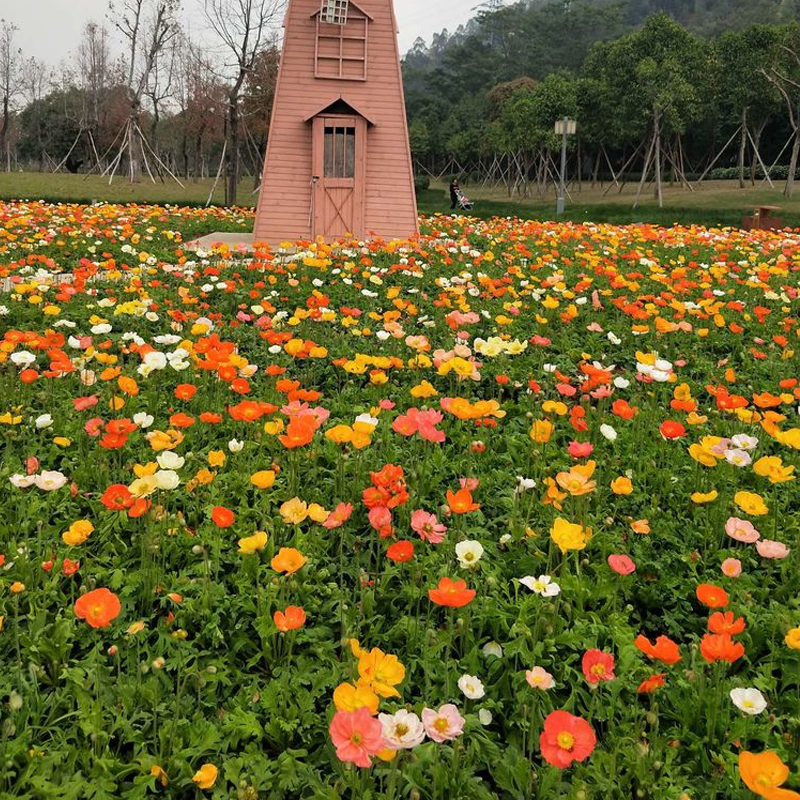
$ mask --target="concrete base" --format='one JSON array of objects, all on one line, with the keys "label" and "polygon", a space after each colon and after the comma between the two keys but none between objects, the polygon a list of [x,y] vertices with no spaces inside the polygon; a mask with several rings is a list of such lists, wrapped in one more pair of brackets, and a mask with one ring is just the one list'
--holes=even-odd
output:
[{"label": "concrete base", "polygon": [[242,233],[220,232],[206,235],[197,239],[185,243],[184,247],[189,250],[195,251],[200,249],[210,251],[214,245],[226,245],[229,249],[241,252],[253,252],[254,248],[254,238],[252,233],[240,232]]}]

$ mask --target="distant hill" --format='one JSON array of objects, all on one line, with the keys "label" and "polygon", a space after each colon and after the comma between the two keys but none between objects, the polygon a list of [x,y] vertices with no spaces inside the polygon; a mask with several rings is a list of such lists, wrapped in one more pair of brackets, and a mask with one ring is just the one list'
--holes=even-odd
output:
[{"label": "distant hill", "polygon": [[430,77],[435,76],[437,94],[452,103],[467,94],[485,90],[495,84],[525,75],[539,79],[558,69],[578,70],[595,42],[619,37],[638,26],[651,14],[662,11],[698,35],[713,37],[727,31],[755,24],[786,23],[800,19],[800,0],[523,0],[517,3],[489,0],[478,8],[475,18],[455,31],[436,34],[429,44],[419,39],[404,58],[406,86],[413,109],[416,92],[430,93]]}]

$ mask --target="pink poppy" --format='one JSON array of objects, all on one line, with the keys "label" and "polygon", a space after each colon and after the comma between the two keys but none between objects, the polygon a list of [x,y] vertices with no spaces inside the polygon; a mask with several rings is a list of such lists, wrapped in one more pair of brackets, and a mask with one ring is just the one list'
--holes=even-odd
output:
[{"label": "pink poppy", "polygon": [[478,487],[481,479],[475,478],[460,478],[459,483],[461,488],[471,492],[475,491]]},{"label": "pink poppy", "polygon": [[89,436],[96,437],[102,433],[102,429],[104,422],[102,418],[96,417],[87,421],[84,426],[84,430]]},{"label": "pink poppy", "polygon": [[602,385],[590,392],[590,396],[595,399],[604,399],[609,397],[613,395],[613,390],[610,386],[606,385]]},{"label": "pink poppy", "polygon": [[386,399],[380,400],[379,407],[383,410],[391,410],[395,407],[395,403],[393,401]]},{"label": "pink poppy", "polygon": [[760,534],[751,522],[734,517],[730,517],[725,524],[725,532],[731,538],[737,541],[745,543],[752,543],[757,542],[760,538]]},{"label": "pink poppy", "polygon": [[411,528],[425,541],[435,544],[440,544],[443,540],[448,528],[439,522],[435,515],[429,513],[421,509],[419,509],[413,512],[411,519]]},{"label": "pink poppy", "polygon": [[742,564],[740,560],[735,558],[727,558],[722,562],[721,567],[722,573],[728,577],[736,578],[740,576],[742,572]]},{"label": "pink poppy", "polygon": [[382,731],[382,725],[378,720],[373,718],[366,707],[361,707],[354,711],[341,710],[336,713],[331,721],[329,728],[331,739],[336,749],[337,756],[341,761],[354,763],[358,767],[366,768],[372,765],[371,757],[375,755],[385,747]]},{"label": "pink poppy", "polygon": [[612,554],[607,559],[609,566],[617,573],[621,575],[627,575],[633,573],[636,569],[635,563],[629,556],[622,554]]},{"label": "pink poppy", "polygon": [[565,397],[573,397],[577,393],[577,389],[569,384],[563,383],[559,383],[555,387],[559,394]]},{"label": "pink poppy", "polygon": [[787,557],[791,550],[782,543],[772,540],[764,539],[756,542],[756,549],[761,557],[767,559],[782,559]]},{"label": "pink poppy", "polygon": [[75,410],[82,411],[94,407],[99,401],[98,395],[91,395],[89,396],[81,397],[73,399],[73,406]]},{"label": "pink poppy", "polygon": [[374,530],[379,532],[381,538],[385,538],[391,535],[392,531],[392,517],[391,512],[386,506],[377,506],[370,509],[368,516],[369,521]]},{"label": "pink poppy", "polygon": [[570,456],[577,459],[590,457],[594,449],[593,445],[589,442],[583,442],[571,441],[567,451]]},{"label": "pink poppy", "polygon": [[421,717],[426,732],[429,738],[439,743],[451,740],[462,734],[465,720],[458,711],[457,707],[452,704],[445,704],[437,711],[430,708],[423,709]]},{"label": "pink poppy", "polygon": [[534,335],[530,340],[531,343],[537,346],[547,346],[551,344],[551,339],[538,335]]}]

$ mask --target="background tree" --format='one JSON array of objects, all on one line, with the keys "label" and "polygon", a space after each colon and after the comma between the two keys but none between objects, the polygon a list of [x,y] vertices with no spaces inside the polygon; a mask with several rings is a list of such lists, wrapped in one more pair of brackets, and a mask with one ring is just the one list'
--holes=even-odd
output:
[{"label": "background tree", "polygon": [[751,183],[754,179],[758,147],[763,130],[780,105],[781,99],[780,95],[764,74],[780,38],[780,29],[774,26],[758,25],[739,31],[729,32],[720,37],[716,44],[718,87],[723,112],[740,126],[738,158],[738,177],[740,189],[745,187],[745,163],[747,151],[752,145],[751,166]]},{"label": "background tree", "polygon": [[139,124],[142,111],[142,99],[165,48],[178,33],[177,14],[181,0],[117,0],[113,7],[115,27],[121,32],[126,47],[127,81],[129,112],[124,144],[127,150],[130,182],[139,182],[141,175],[141,160],[146,159],[144,138]]},{"label": "background tree", "polygon": [[226,131],[227,176],[225,198],[227,204],[236,204],[240,168],[240,99],[245,80],[254,68],[258,56],[269,42],[284,5],[284,0],[204,0],[205,15],[213,31],[220,41],[225,52],[224,71],[229,81],[227,90]]},{"label": "background tree", "polygon": [[770,66],[761,72],[777,91],[783,99],[788,123],[793,134],[792,147],[784,193],[787,198],[792,198],[793,194],[800,150],[800,26],[795,23],[787,26],[782,30],[771,52]]},{"label": "background tree", "polygon": [[5,171],[11,171],[11,119],[12,105],[15,99],[20,92],[23,84],[21,71],[22,55],[21,51],[15,44],[15,35],[18,30],[18,26],[0,18],[0,99],[2,103],[2,115],[0,119],[0,158],[5,164]]}]

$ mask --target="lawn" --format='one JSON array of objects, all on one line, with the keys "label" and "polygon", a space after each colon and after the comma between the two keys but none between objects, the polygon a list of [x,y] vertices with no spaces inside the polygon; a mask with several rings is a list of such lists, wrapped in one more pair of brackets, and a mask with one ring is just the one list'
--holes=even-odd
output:
[{"label": "lawn", "polygon": [[[628,184],[621,193],[614,187],[606,196],[605,187],[592,189],[587,183],[580,192],[572,186],[564,219],[581,222],[588,221],[624,224],[635,222],[664,224],[740,225],[742,217],[758,205],[781,206],[781,215],[787,225],[800,227],[800,196],[788,202],[782,193],[782,186],[739,190],[735,182],[706,182],[694,192],[668,185],[664,187],[665,207],[659,210],[651,190],[644,193],[638,210],[632,208],[637,185]],[[148,180],[132,185],[117,177],[110,186],[107,179],[94,176],[30,173],[0,173],[0,199],[41,199],[57,202],[91,202],[99,200],[117,203],[152,203],[205,206],[213,183],[211,179],[185,182],[185,189],[169,179],[154,184]],[[555,218],[555,197],[552,193],[544,200],[534,197],[509,199],[503,191],[485,189],[464,184],[464,191],[476,201],[473,213],[476,217],[509,216],[550,220]],[[418,201],[421,214],[449,212],[449,199],[446,182],[434,182],[432,188],[419,194]],[[258,202],[251,177],[240,183],[239,201],[242,206],[251,206]],[[224,201],[224,191],[220,182],[213,196],[213,203],[220,204]]]},{"label": "lawn", "polygon": [[181,234],[250,226],[246,210],[0,203],[0,277],[12,287],[0,299],[0,797],[68,800],[157,797],[466,800],[739,800],[800,797],[800,489],[799,377],[800,234],[680,227],[562,224],[523,219],[423,217],[420,240],[392,246],[353,242],[276,254],[185,253]]}]

